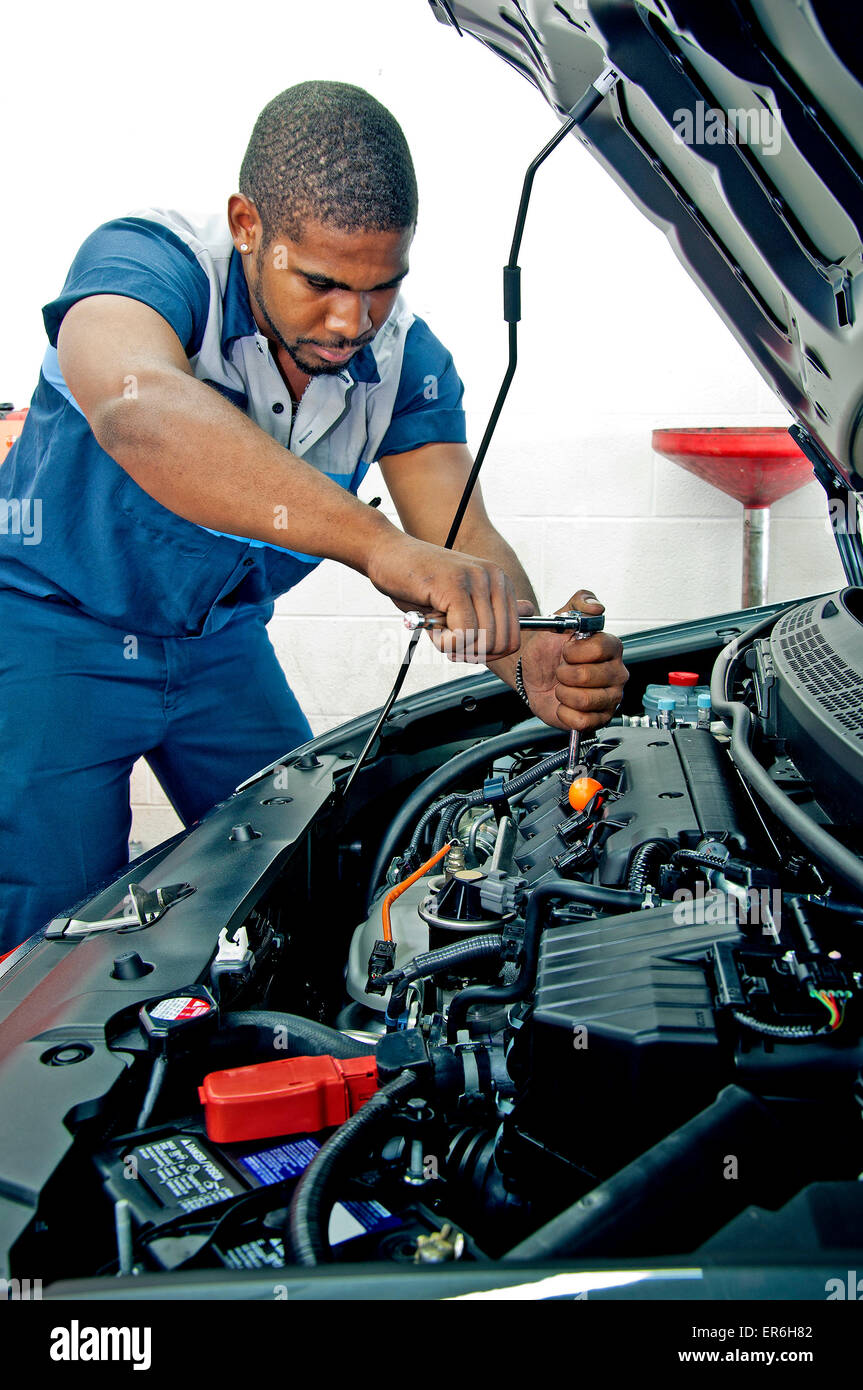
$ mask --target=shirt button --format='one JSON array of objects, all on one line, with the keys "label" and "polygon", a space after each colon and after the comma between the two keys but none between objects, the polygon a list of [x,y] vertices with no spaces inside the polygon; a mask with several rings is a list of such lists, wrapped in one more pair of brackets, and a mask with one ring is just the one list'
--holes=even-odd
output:
[{"label": "shirt button", "polygon": [[279,415],[283,413],[285,408],[282,402],[276,401],[278,402],[273,403],[272,408],[273,413]]}]

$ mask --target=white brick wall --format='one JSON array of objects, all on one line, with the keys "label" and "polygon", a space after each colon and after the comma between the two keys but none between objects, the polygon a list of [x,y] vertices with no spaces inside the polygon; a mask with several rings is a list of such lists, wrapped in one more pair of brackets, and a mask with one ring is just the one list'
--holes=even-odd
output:
[{"label": "white brick wall", "polygon": [[[400,118],[414,154],[422,202],[408,288],[411,304],[450,347],[466,385],[470,440],[476,447],[505,363],[506,333],[501,319],[500,282],[525,165],[557,126],[540,95],[480,46],[436,25],[423,0],[330,0],[326,6],[286,6],[283,0],[260,0],[249,45],[255,61],[236,84],[237,44],[246,41],[233,4],[215,0],[206,9],[152,0],[143,25],[137,8],[90,0],[84,26],[73,7],[54,6],[48,43],[43,5],[15,12],[16,59],[0,84],[18,200],[30,213],[25,237],[14,218],[0,226],[0,249],[17,272],[4,283],[4,333],[0,342],[0,398],[27,401],[45,347],[38,307],[57,292],[76,246],[99,221],[149,203],[201,210],[225,204],[256,114],[267,99],[288,84],[321,75],[358,83],[375,92]],[[785,416],[720,320],[677,262],[668,245],[582,149],[572,141],[559,149],[537,177],[521,257],[524,275],[520,369],[484,471],[484,490],[490,511],[532,574],[544,606],[560,606],[579,585],[592,586],[607,605],[610,626],[620,631],[735,607],[740,593],[741,508],[651,452],[651,430],[658,426],[784,423]],[[394,676],[402,632],[385,599],[358,575],[328,563],[278,605],[271,638],[317,733],[383,700]],[[774,507],[769,597],[782,599],[842,582],[819,491],[812,485]],[[134,839],[153,843],[179,826],[150,771],[141,763],[133,779]],[[428,654],[413,665],[408,690],[464,671]],[[182,110],[200,114],[178,123],[172,92],[182,92]],[[362,490],[366,498],[384,490],[374,472]]]}]

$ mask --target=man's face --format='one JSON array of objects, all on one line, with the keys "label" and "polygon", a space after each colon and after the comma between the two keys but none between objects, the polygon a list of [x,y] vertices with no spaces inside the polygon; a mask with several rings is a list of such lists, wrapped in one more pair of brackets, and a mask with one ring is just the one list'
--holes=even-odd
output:
[{"label": "man's face", "polygon": [[299,240],[278,236],[270,245],[244,257],[252,309],[260,330],[277,341],[301,371],[311,376],[338,373],[356,352],[370,342],[389,315],[408,266],[408,256],[414,228],[385,231],[343,231],[326,224],[307,221]]}]

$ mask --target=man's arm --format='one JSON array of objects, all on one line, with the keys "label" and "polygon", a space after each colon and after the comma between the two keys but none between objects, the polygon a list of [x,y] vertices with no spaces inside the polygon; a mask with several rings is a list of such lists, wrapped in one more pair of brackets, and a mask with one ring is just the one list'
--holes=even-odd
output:
[{"label": "man's arm", "polygon": [[399,602],[446,614],[449,628],[488,627],[493,655],[510,653],[518,643],[515,600],[510,582],[498,565],[443,551],[421,538],[406,537],[386,519],[288,451],[193,374],[181,342],[167,321],[151,307],[120,295],[99,295],[79,299],[66,313],[56,341],[61,372],[102,448],[162,505],[190,521],[219,530],[334,559],[365,573],[375,586]]},{"label": "man's arm", "polygon": [[[467,447],[457,443],[431,443],[420,448],[379,460],[382,474],[406,532],[434,544],[444,545],[473,462]],[[495,562],[509,577],[518,600],[531,604],[533,611],[538,612],[537,599],[529,579],[515,552],[493,525],[487,513],[478,483],[474,490],[456,540],[458,550]],[[513,686],[517,652],[501,662],[498,674]]]},{"label": "man's arm", "polygon": [[[514,688],[516,663],[521,656],[523,677],[533,711],[550,724],[565,729],[589,730],[607,723],[619,704],[628,673],[621,659],[622,645],[617,637],[605,632],[583,639],[551,633],[520,633],[520,645],[501,658],[487,660],[488,667]],[[417,537],[443,545],[473,463],[466,445],[441,442],[379,460],[383,476],[405,529]],[[461,551],[495,562],[510,576],[522,615],[539,612],[536,596],[524,569],[510,545],[492,525],[477,484],[455,542]],[[580,590],[564,606],[593,614],[604,608],[590,591]]]}]

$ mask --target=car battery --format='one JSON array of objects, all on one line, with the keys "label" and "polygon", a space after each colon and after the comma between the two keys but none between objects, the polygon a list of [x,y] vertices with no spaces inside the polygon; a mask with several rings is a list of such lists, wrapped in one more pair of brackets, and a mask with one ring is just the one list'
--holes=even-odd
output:
[{"label": "car battery", "polygon": [[[308,1135],[277,1144],[219,1146],[209,1140],[197,1122],[181,1129],[161,1129],[129,1146],[117,1146],[96,1156],[106,1191],[115,1204],[123,1199],[129,1204],[136,1250],[146,1249],[148,1259],[161,1268],[177,1268],[211,1244],[219,1259],[229,1267],[264,1267],[275,1258],[276,1243],[281,1248],[280,1234],[265,1230],[262,1219],[272,1210],[288,1208],[296,1182],[321,1148],[318,1140]],[[345,1246],[371,1234],[378,1236],[402,1223],[377,1201],[344,1201],[334,1205],[328,1234],[333,1247]],[[228,1236],[241,1225],[232,1218],[247,1211],[252,1221],[248,1228],[242,1227],[244,1238],[235,1242]],[[218,1243],[222,1230],[227,1240]]]}]

